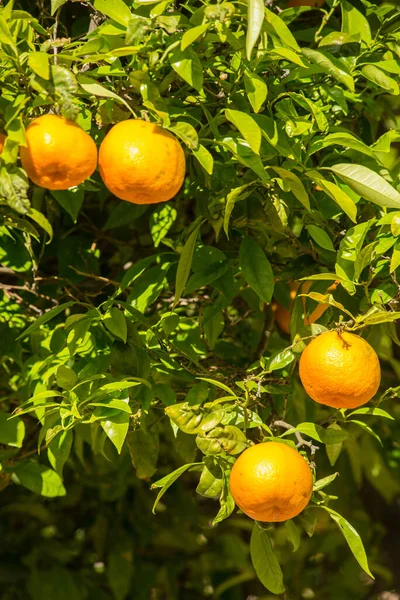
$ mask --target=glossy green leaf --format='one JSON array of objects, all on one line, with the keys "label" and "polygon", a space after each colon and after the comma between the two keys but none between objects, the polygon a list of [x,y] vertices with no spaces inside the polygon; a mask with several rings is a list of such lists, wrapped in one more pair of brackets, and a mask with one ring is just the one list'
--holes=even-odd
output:
[{"label": "glossy green leaf", "polygon": [[342,31],[349,34],[363,43],[368,45],[372,42],[371,30],[367,18],[354,6],[346,0],[342,0],[340,4],[342,15]]},{"label": "glossy green leaf", "polygon": [[67,430],[60,433],[52,440],[48,446],[47,453],[48,458],[51,465],[58,474],[62,477],[63,468],[70,455],[73,438],[73,433],[71,430]]},{"label": "glossy green leaf", "polygon": [[132,17],[132,14],[128,7],[123,0],[95,0],[94,4],[94,8],[123,26],[127,27]]},{"label": "glossy green leaf", "polygon": [[391,208],[400,208],[400,193],[387,181],[381,176],[367,167],[361,165],[346,163],[333,165],[332,171],[336,174],[352,189],[363,198],[379,205]]},{"label": "glossy green leaf", "polygon": [[102,427],[105,432],[107,436],[116,448],[119,454],[121,453],[124,442],[128,432],[129,425],[129,421],[130,417],[126,412],[121,412],[114,416],[100,422]]},{"label": "glossy green leaf", "polygon": [[252,238],[245,236],[242,241],[239,253],[239,260],[241,269],[244,277],[251,288],[255,291],[262,301],[268,304],[271,302],[274,289],[274,279],[271,266],[261,246]]},{"label": "glossy green leaf", "polygon": [[103,317],[103,322],[107,329],[114,335],[126,343],[127,339],[127,324],[126,319],[122,311],[115,307],[111,307]]},{"label": "glossy green leaf", "polygon": [[344,70],[342,64],[330,54],[309,48],[303,48],[302,51],[306,58],[320,67],[326,74],[331,76],[339,82],[343,84],[352,92],[354,92],[355,88],[354,80],[352,76]]},{"label": "glossy green leaf", "polygon": [[240,111],[230,109],[226,109],[225,112],[226,117],[230,122],[234,124],[252,149],[257,155],[259,153],[261,142],[261,131],[258,125],[250,115]]},{"label": "glossy green leaf", "polygon": [[76,374],[71,368],[66,365],[60,365],[57,369],[56,375],[57,385],[63,389],[68,390],[72,389],[75,385],[78,379]]},{"label": "glossy green leaf", "polygon": [[5,412],[0,412],[0,444],[4,444],[12,447],[21,448],[24,440],[25,434],[25,425],[22,419],[17,418],[10,420],[9,419],[11,415]]},{"label": "glossy green leaf", "polygon": [[334,200],[353,222],[356,222],[357,211],[357,207],[352,198],[338,186],[313,171],[306,174],[311,177],[312,177],[317,184]]},{"label": "glossy green leaf", "polygon": [[333,245],[332,241],[326,231],[319,227],[315,225],[307,225],[307,229],[310,235],[317,244],[323,248],[330,251],[335,252],[335,249]]},{"label": "glossy green leaf", "polygon": [[301,538],[299,529],[292,519],[285,522],[285,528],[288,539],[291,543],[293,547],[293,552],[295,552],[299,549],[300,545]]},{"label": "glossy green leaf", "polygon": [[181,42],[181,50],[183,51],[199,38],[204,35],[207,31],[209,27],[209,23],[204,23],[200,25],[189,29],[183,34]]},{"label": "glossy green leaf", "polygon": [[191,269],[194,252],[201,224],[199,224],[192,232],[188,238],[182,250],[178,265],[175,284],[175,296],[173,308],[177,305],[184,291]]},{"label": "glossy green leaf", "polygon": [[200,143],[197,148],[193,150],[193,154],[200,164],[210,176],[213,172],[214,160],[212,154]]},{"label": "glossy green leaf", "polygon": [[203,70],[202,65],[197,55],[192,48],[188,47],[184,51],[179,48],[175,48],[170,55],[170,62],[172,67],[181,78],[196,90],[200,92],[203,86]]},{"label": "glossy green leaf", "polygon": [[30,325],[17,339],[17,340],[27,336],[40,327],[61,313],[66,309],[75,304],[75,301],[68,301],[51,309],[45,313],[35,320],[35,322]]},{"label": "glossy green leaf", "polygon": [[264,2],[261,0],[248,0],[247,19],[248,19],[246,37],[246,51],[247,59],[250,60],[253,49],[257,42],[260,35],[264,19],[265,9]]},{"label": "glossy green leaf", "polygon": [[324,428],[319,425],[312,423],[302,423],[295,427],[299,432],[308,436],[322,443],[327,444],[334,444],[343,441],[349,437],[348,432],[342,429],[334,429]]},{"label": "glossy green leaf", "polygon": [[361,567],[370,577],[374,578],[369,568],[366,553],[361,539],[359,535],[352,525],[338,513],[328,507],[324,506],[323,507],[338,526],[346,540],[354,556]]},{"label": "glossy green leaf", "polygon": [[258,113],[261,109],[263,105],[266,100],[268,94],[268,90],[267,85],[263,79],[255,73],[250,71],[251,70],[246,70],[243,77],[246,93],[250,103],[255,113]]},{"label": "glossy green leaf", "polygon": [[295,173],[281,167],[274,166],[273,169],[282,179],[289,186],[290,190],[293,194],[306,209],[310,211],[310,202],[308,194],[301,180]]},{"label": "glossy green leaf", "polygon": [[295,38],[286,24],[277,14],[273,12],[269,9],[266,9],[265,13],[265,17],[268,24],[273,31],[283,43],[287,45],[295,51],[300,52],[300,48]]},{"label": "glossy green leaf", "polygon": [[210,455],[219,454],[222,452],[232,455],[238,454],[245,450],[248,446],[247,438],[243,432],[238,428],[232,425],[228,425],[224,427],[217,427],[209,431],[200,431],[196,439],[196,443],[203,454]]},{"label": "glossy green leaf", "polygon": [[186,471],[194,467],[202,466],[202,463],[190,463],[182,466],[175,470],[156,482],[152,484],[151,489],[162,488],[158,494],[154,503],[152,512],[155,513],[155,510],[161,498],[173,483]]},{"label": "glossy green leaf", "polygon": [[57,497],[66,495],[66,491],[59,475],[52,469],[46,466],[33,461],[26,461],[17,465],[12,476],[13,481],[17,484],[21,485],[33,492],[49,498]]},{"label": "glossy green leaf", "polygon": [[48,81],[50,77],[50,67],[49,54],[42,52],[31,52],[28,56],[28,64],[31,69],[40,77]]},{"label": "glossy green leaf", "polygon": [[379,87],[384,89],[388,92],[394,95],[399,95],[399,85],[396,80],[389,76],[381,70],[371,63],[362,67],[361,71],[362,75],[374,83]]},{"label": "glossy green leaf", "polygon": [[325,488],[327,486],[333,481],[334,481],[339,474],[337,472],[318,480],[314,483],[313,490],[315,492]]},{"label": "glossy green leaf", "polygon": [[252,562],[257,575],[264,586],[270,591],[275,594],[282,594],[285,590],[283,583],[283,578],[282,571],[272,547],[271,541],[267,531],[255,523],[253,527],[250,544],[250,553]]}]

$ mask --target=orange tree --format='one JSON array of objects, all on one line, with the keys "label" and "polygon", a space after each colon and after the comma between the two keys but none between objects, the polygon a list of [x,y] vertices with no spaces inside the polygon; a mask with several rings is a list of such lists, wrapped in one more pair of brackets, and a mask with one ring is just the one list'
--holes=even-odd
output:
[{"label": "orange tree", "polygon": [[[226,2],[151,0],[38,1],[10,0],[0,7],[1,126],[0,201],[0,371],[1,600],[62,600],[242,598],[388,598],[399,583],[395,566],[399,548],[399,429],[396,424],[400,349],[397,329],[400,257],[399,129],[400,13],[393,2],[329,0],[325,3],[250,0]],[[288,335],[274,323],[274,302],[291,311]],[[115,124],[100,152],[100,170],[94,170],[93,138],[97,148]],[[302,367],[303,388],[298,372],[298,361],[313,337]],[[236,507],[228,482],[237,457],[231,491],[249,518]],[[320,303],[317,320],[308,318]]]}]

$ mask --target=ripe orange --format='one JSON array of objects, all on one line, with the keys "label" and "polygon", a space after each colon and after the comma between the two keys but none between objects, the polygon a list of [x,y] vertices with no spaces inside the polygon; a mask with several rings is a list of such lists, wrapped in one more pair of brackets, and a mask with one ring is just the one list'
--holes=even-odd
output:
[{"label": "ripe orange", "polygon": [[268,442],[255,445],[245,450],[234,464],[230,478],[230,489],[236,503],[245,514],[258,521],[271,522],[278,522],[290,519],[299,514],[307,505],[311,497],[313,486],[313,477],[307,462],[297,451],[285,444],[277,442]]},{"label": "ripe orange", "polygon": [[[290,316],[291,312],[279,303],[275,302],[271,305],[275,315],[275,319],[281,331],[287,334],[290,334]],[[309,325],[314,323],[323,315],[330,305],[326,303],[319,303],[310,315],[304,315],[304,324]],[[290,295],[291,303],[290,310],[291,308],[297,291],[300,286],[300,284],[296,282],[290,282]],[[311,288],[312,282],[307,282],[302,285],[301,293],[307,294]],[[333,291],[337,288],[338,283],[334,282],[325,292]],[[306,298],[302,297],[304,312],[306,307]]]},{"label": "ripe orange", "polygon": [[74,122],[53,114],[47,114],[33,120],[27,129],[26,134],[28,146],[19,148],[22,165],[30,179],[39,186],[52,190],[65,190],[78,185],[93,174],[97,164],[97,148],[91,137],[80,127]]},{"label": "ripe orange", "polygon": [[288,3],[288,7],[300,7],[304,6],[315,7],[321,7],[325,4],[325,0],[290,0]]},{"label": "ripe orange", "polygon": [[0,155],[3,150],[5,141],[6,139],[6,135],[2,133],[0,133]]},{"label": "ripe orange", "polygon": [[150,204],[164,202],[175,196],[181,187],[185,177],[185,157],[181,145],[173,135],[156,124],[137,119],[123,121],[113,126],[102,142],[99,154],[99,164],[101,176],[108,189],[119,198],[137,204]]},{"label": "ripe orange", "polygon": [[381,375],[380,363],[376,353],[369,343],[359,336],[347,332],[339,333],[335,331],[329,331],[313,339],[303,352],[300,361],[300,378],[307,393],[316,402],[337,408],[356,408],[368,402],[376,393],[379,387]]}]

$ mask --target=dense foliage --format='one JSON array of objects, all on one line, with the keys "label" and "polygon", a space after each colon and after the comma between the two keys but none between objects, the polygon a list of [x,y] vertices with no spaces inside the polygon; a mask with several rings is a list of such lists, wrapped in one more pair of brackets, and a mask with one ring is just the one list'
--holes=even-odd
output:
[{"label": "dense foliage", "polygon": [[[0,383],[1,397],[0,430],[0,576],[2,600],[220,599],[281,598],[388,599],[399,584],[395,566],[399,550],[399,427],[394,418],[399,416],[400,343],[395,323],[399,316],[400,232],[399,86],[400,62],[400,12],[392,2],[329,0],[322,8],[288,7],[283,0],[238,2],[96,0],[92,2],[10,0],[0,10],[0,124],[7,137],[0,164]],[[188,160],[185,186],[172,202],[148,207],[123,202],[109,195],[98,173],[77,188],[51,192],[30,184],[17,159],[30,119],[50,111],[74,120],[99,144],[112,124],[135,116],[159,123],[180,138]],[[280,437],[310,459],[316,480],[311,506],[293,520],[265,529],[237,512],[229,489],[229,473],[236,456],[251,443]],[[305,394],[298,377],[297,360],[313,334],[338,327],[363,335],[379,354],[383,373],[380,394],[362,410],[335,410],[317,405]],[[290,339],[275,326],[272,298],[289,308],[289,282],[302,279],[313,282],[305,304],[308,315],[320,301],[330,306],[316,324],[304,326],[302,297],[298,296],[292,310]],[[325,293],[333,281],[341,282],[334,292]]]}]

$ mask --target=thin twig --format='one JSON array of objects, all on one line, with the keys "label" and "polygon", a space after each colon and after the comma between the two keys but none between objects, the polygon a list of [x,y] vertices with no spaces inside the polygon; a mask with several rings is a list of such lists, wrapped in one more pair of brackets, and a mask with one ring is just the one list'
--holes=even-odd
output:
[{"label": "thin twig", "polygon": [[308,441],[304,439],[300,433],[296,429],[294,426],[282,420],[274,421],[273,426],[280,427],[289,430],[294,429],[293,433],[295,434],[297,441],[296,447],[299,448],[303,446],[309,447],[311,452],[311,458],[315,455],[316,450],[320,448],[312,443],[312,441]]}]

